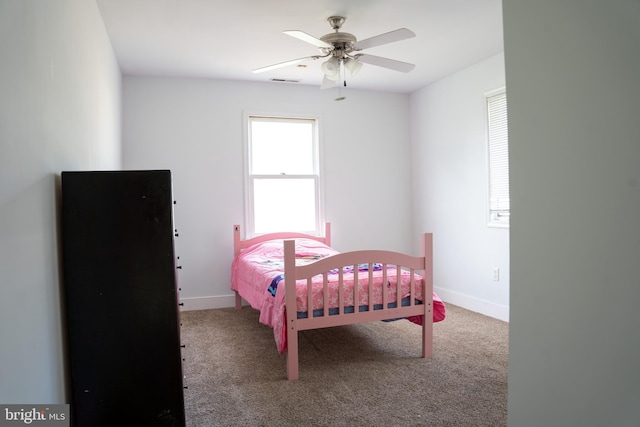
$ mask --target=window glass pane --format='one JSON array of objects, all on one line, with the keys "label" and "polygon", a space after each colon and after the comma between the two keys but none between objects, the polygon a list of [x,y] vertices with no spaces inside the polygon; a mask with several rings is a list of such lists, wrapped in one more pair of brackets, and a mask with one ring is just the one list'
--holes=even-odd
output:
[{"label": "window glass pane", "polygon": [[286,231],[316,231],[316,187],[314,178],[306,179],[253,179],[254,201],[254,233],[259,234]]},{"label": "window glass pane", "polygon": [[263,119],[253,118],[250,123],[251,143],[250,173],[254,175],[281,174],[293,175],[298,174],[311,174],[315,173],[314,136],[314,120],[294,119],[281,120],[275,119]]}]

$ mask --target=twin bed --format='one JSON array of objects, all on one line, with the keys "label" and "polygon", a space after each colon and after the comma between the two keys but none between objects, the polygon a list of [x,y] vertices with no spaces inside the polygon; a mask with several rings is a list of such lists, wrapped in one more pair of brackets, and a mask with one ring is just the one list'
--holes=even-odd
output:
[{"label": "twin bed", "polygon": [[274,233],[243,240],[239,224],[234,226],[234,256],[232,267],[231,288],[236,294],[236,309],[242,309],[242,298],[252,307],[260,312],[260,322],[272,327],[279,354],[286,353],[287,377],[291,381],[299,378],[298,357],[298,331],[380,320],[392,320],[405,318],[422,327],[422,357],[427,358],[432,356],[433,323],[445,319],[445,305],[433,291],[432,256],[432,235],[425,233],[422,237],[423,252],[421,256],[412,256],[392,251],[366,250],[340,253],[331,247],[330,224],[326,223],[324,237],[295,233]]}]

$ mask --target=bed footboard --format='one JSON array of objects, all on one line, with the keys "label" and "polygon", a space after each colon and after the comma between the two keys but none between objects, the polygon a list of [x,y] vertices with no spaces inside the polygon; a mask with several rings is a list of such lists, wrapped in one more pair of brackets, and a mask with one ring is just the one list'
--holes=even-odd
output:
[{"label": "bed footboard", "polygon": [[[422,358],[432,357],[433,347],[433,272],[432,268],[433,252],[432,234],[424,233],[422,242],[423,256],[415,257],[391,251],[359,251],[343,253],[320,260],[308,265],[295,267],[295,240],[284,241],[285,265],[287,351],[286,358],[288,380],[295,380],[299,378],[298,332],[304,330],[346,325],[371,321],[422,316]],[[337,271],[338,276],[339,298],[337,313],[329,313],[329,304],[324,304],[323,311],[315,316],[312,303],[313,293],[312,278],[322,276],[323,288],[323,301],[328,301],[329,271]],[[365,279],[368,287],[368,305],[361,306],[348,309],[342,299],[344,292],[343,268],[353,266],[354,285]],[[372,296],[374,292],[373,267],[374,263],[382,266],[382,284],[390,283],[386,273],[389,267],[395,270],[395,304],[388,301],[387,291],[382,291],[382,304],[374,304]],[[301,279],[307,282],[308,304],[307,317],[298,318],[296,287]],[[403,298],[400,284],[404,273],[410,282],[408,298]],[[367,271],[358,276],[358,270],[360,265],[368,265]],[[358,286],[353,285],[354,302],[358,302]],[[416,301],[415,294],[420,294],[422,299]],[[418,286],[422,292],[418,293]]]}]

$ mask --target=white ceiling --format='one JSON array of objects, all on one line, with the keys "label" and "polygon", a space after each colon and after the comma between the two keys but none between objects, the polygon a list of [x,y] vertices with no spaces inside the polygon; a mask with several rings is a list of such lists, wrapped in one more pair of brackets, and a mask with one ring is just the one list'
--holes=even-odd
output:
[{"label": "white ceiling", "polygon": [[337,15],[347,17],[341,31],[353,34],[360,40],[404,27],[413,31],[417,37],[368,49],[362,52],[416,64],[415,69],[407,74],[367,64],[353,77],[347,76],[347,85],[352,88],[409,93],[445,76],[503,51],[501,0],[170,0],[96,0],[123,74],[128,75],[195,77],[238,80],[267,81],[272,78],[300,80],[300,83],[272,83],[320,85],[322,78],[320,60],[306,62],[307,68],[290,66],[264,73],[252,73],[253,69],[290,60],[319,54],[318,48],[285,34],[284,30],[300,30],[317,37],[333,31],[327,21],[328,16]]}]

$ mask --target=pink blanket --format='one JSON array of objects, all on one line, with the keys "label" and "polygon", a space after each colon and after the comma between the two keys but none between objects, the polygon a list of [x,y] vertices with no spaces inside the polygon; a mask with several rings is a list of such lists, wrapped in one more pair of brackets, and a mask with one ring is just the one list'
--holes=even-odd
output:
[{"label": "pink blanket", "polygon": [[[260,322],[273,328],[275,340],[279,353],[283,353],[286,348],[285,281],[278,282],[282,277],[284,269],[284,257],[283,240],[271,240],[250,247],[241,252],[233,261],[232,268],[231,289],[238,292],[252,307],[260,311]],[[303,265],[339,253],[334,249],[312,239],[296,239],[296,265]],[[381,268],[374,268],[374,304],[383,304],[383,289],[386,290],[388,303],[396,302],[396,268],[387,269],[387,286],[381,286],[383,275]],[[369,306],[368,270],[358,273],[358,306]],[[354,306],[354,272],[344,271],[344,306]],[[297,287],[297,312],[308,312],[307,291],[306,281],[300,280]],[[315,293],[315,288],[322,289],[322,276],[313,279],[313,310],[324,309],[324,297],[321,291]],[[443,320],[446,314],[445,305],[434,292],[433,297],[433,317],[434,323]],[[329,287],[328,303],[330,308],[338,308],[339,292],[337,285]],[[408,272],[401,272],[401,294],[403,298],[410,294],[410,276]],[[415,299],[422,300],[422,286],[416,286]],[[422,324],[421,315],[408,319],[415,323]],[[333,274],[328,277],[335,277],[337,282],[337,274]]]}]

